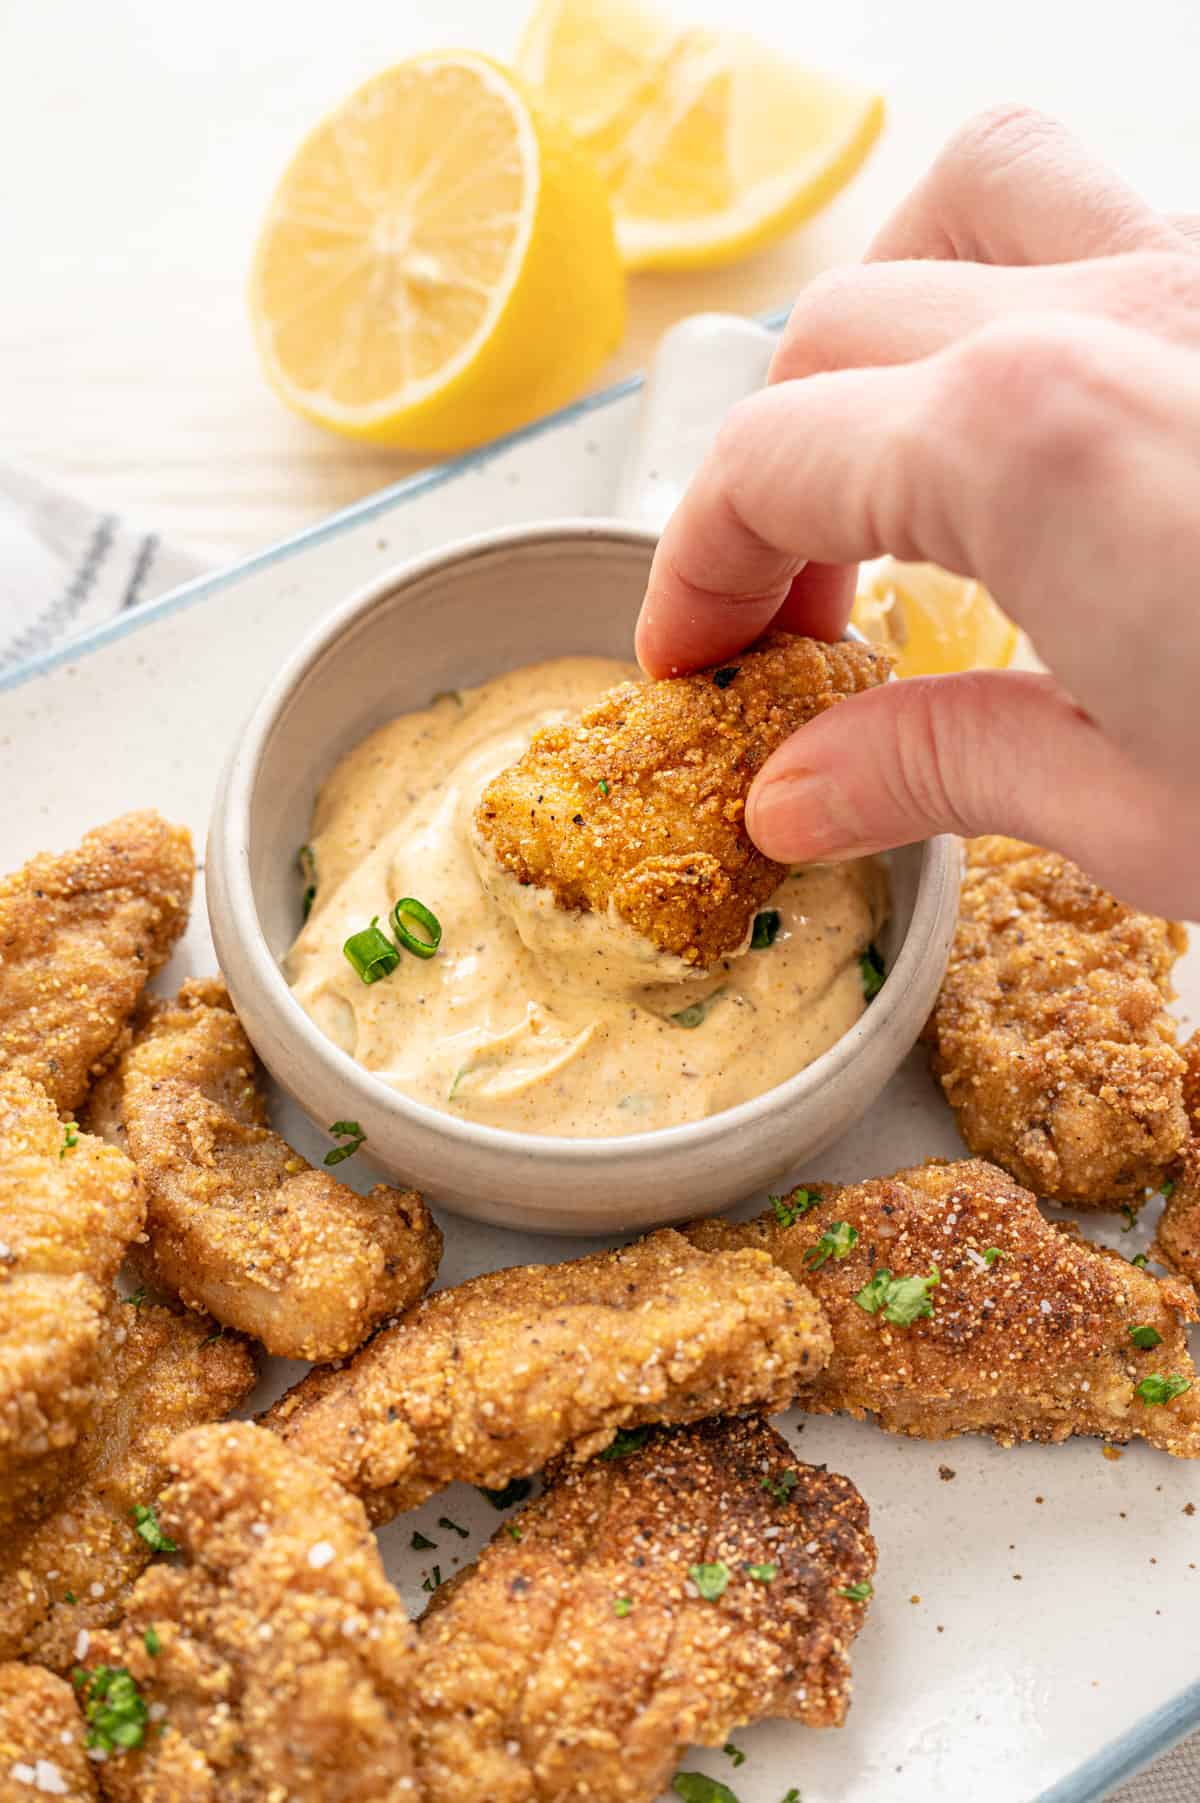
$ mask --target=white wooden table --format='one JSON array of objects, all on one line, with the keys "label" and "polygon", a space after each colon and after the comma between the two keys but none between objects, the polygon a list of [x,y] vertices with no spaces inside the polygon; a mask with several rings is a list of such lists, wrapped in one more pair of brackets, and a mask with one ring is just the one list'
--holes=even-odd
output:
[{"label": "white wooden table", "polygon": [[[404,459],[330,437],[285,413],[260,380],[246,320],[243,285],[254,232],[277,174],[304,129],[359,79],[390,60],[428,44],[470,43],[504,55],[515,45],[526,0],[210,0],[200,8],[175,0],[10,0],[0,10],[0,269],[0,456],[18,459],[110,508],[134,510],[162,530],[225,551],[246,551],[285,534],[405,473]],[[1200,14],[1191,0],[1146,0],[1131,10],[1108,0],[1008,0],[991,8],[933,0],[839,0],[823,7],[786,0],[682,0],[691,16],[742,23],[800,57],[877,79],[892,96],[892,124],[867,171],[829,214],[780,248],[730,272],[637,280],[626,341],[601,380],[638,366],[662,326],[685,311],[714,306],[757,311],[784,302],[815,268],[856,255],[874,225],[960,117],[993,99],[1018,97],[1058,111],[1163,204],[1200,206],[1200,114],[1193,89],[1200,58]]]}]

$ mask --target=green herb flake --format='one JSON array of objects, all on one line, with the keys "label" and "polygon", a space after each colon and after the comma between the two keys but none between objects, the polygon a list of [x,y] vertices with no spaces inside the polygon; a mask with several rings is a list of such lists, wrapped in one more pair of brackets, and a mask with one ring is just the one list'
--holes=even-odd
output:
[{"label": "green herb flake", "polygon": [[317,879],[315,855],[311,846],[306,844],[300,848],[297,854],[296,863],[303,887],[302,896],[302,919],[306,922],[310,915],[315,900]]},{"label": "green herb flake", "polygon": [[680,1771],[673,1777],[671,1789],[686,1803],[739,1803],[736,1795],[725,1784],[702,1773]]},{"label": "green herb flake", "polygon": [[137,1289],[124,1299],[125,1303],[139,1310],[147,1296],[147,1288],[145,1284],[140,1284]]},{"label": "green herb flake", "polygon": [[1141,1381],[1135,1388],[1135,1393],[1142,1402],[1148,1406],[1163,1404],[1191,1389],[1190,1380],[1175,1374],[1164,1377],[1159,1374],[1152,1374]]},{"label": "green herb flake", "polygon": [[436,1550],[438,1544],[418,1530],[414,1530],[410,1540],[410,1547],[413,1551]]},{"label": "green herb flake", "polygon": [[703,1601],[716,1602],[725,1591],[729,1583],[731,1574],[724,1562],[718,1561],[689,1566],[689,1575]]},{"label": "green herb flake", "polygon": [[758,913],[754,920],[750,944],[750,949],[755,950],[767,949],[775,942],[781,923],[781,913],[777,910],[772,909]]},{"label": "green herb flake", "polygon": [[1006,1255],[1000,1248],[994,1247],[990,1247],[984,1251],[983,1256],[985,1262],[989,1267],[994,1265]]},{"label": "green herb flake", "polygon": [[146,1650],[150,1656],[156,1657],[161,1649],[161,1641],[155,1627],[151,1626],[144,1631],[143,1639]]},{"label": "green herb flake", "polygon": [[782,1502],[789,1501],[792,1493],[799,1483],[798,1473],[791,1469],[785,1469],[777,1479],[767,1475],[761,1480],[760,1487],[765,1490],[776,1500]]},{"label": "green herb flake", "polygon": [[1120,1211],[1124,1219],[1121,1232],[1130,1232],[1137,1223],[1137,1211],[1127,1205],[1122,1207]]},{"label": "green herb flake", "polygon": [[777,1575],[778,1567],[776,1563],[769,1562],[746,1564],[745,1569],[747,1574],[753,1581],[766,1584],[772,1583]]},{"label": "green herb flake", "polygon": [[91,1672],[77,1667],[74,1678],[87,1723],[86,1743],[87,1749],[97,1749],[107,1755],[123,1752],[142,1745],[149,1711],[128,1668],[100,1665]]},{"label": "green herb flake", "polygon": [[858,1230],[846,1221],[834,1222],[804,1257],[809,1269],[816,1270],[830,1258],[841,1260],[847,1257],[859,1238]]},{"label": "green herb flake", "polygon": [[1149,1325],[1134,1325],[1129,1330],[1130,1338],[1135,1347],[1141,1350],[1150,1350],[1162,1343],[1162,1337],[1155,1328]]},{"label": "green herb flake", "polygon": [[805,1188],[797,1188],[786,1198],[776,1195],[767,1196],[776,1219],[783,1228],[790,1228],[797,1219],[819,1204],[822,1198],[820,1192],[810,1191]]},{"label": "green herb flake", "polygon": [[609,785],[606,779],[600,779],[598,786],[599,793],[606,798],[610,794]]},{"label": "green herb flake", "polygon": [[1160,1192],[1165,1201],[1170,1198],[1174,1191],[1175,1187],[1175,1180],[1169,1178],[1162,1183]]},{"label": "green herb flake", "polygon": [[469,1530],[458,1524],[448,1517],[443,1516],[438,1518],[439,1527],[452,1532],[464,1539],[469,1538]]},{"label": "green herb flake", "polygon": [[75,1605],[77,1602],[77,1597],[72,1591],[68,1590],[64,1595],[64,1602],[70,1605]]},{"label": "green herb flake", "polygon": [[746,1762],[747,1755],[742,1750],[732,1743],[725,1743],[722,1749],[724,1755],[728,1757],[735,1769]]},{"label": "green herb flake", "polygon": [[667,1018],[676,1025],[685,1029],[694,1029],[701,1025],[714,1005],[725,993],[728,986],[722,985],[705,998],[701,999],[678,1011],[670,1013]]},{"label": "green herb flake", "polygon": [[177,1544],[161,1529],[154,1505],[137,1504],[131,1512],[137,1532],[155,1552],[172,1553],[178,1550]]},{"label": "green herb flake", "polygon": [[727,689],[740,672],[740,666],[725,666],[713,671],[713,683],[721,690]]},{"label": "green herb flake", "polygon": [[838,1594],[850,1600],[864,1602],[873,1596],[873,1585],[868,1581],[862,1581],[851,1585],[840,1587]]},{"label": "green herb flake", "polygon": [[883,986],[886,975],[886,967],[884,959],[877,946],[873,942],[859,958],[859,964],[865,1000],[869,1003],[874,1000]]},{"label": "green herb flake", "polygon": [[524,1501],[530,1496],[533,1487],[531,1479],[524,1477],[512,1478],[503,1488],[493,1489],[477,1485],[480,1494],[496,1509],[501,1511]]},{"label": "green herb flake", "polygon": [[910,1325],[919,1318],[931,1316],[933,1312],[931,1291],[940,1281],[940,1272],[935,1263],[929,1277],[913,1276],[895,1279],[886,1268],[877,1269],[866,1285],[856,1293],[854,1301],[872,1316],[882,1310],[885,1320],[897,1325]]},{"label": "green herb flake", "polygon": [[639,1450],[648,1438],[650,1430],[646,1425],[629,1429],[619,1429],[610,1445],[600,1452],[599,1458],[609,1461],[621,1459]]},{"label": "green herb flake", "polygon": [[509,1537],[515,1542],[520,1542],[523,1537],[523,1533],[520,1527],[514,1522],[505,1523],[505,1530]]},{"label": "green herb flake", "polygon": [[77,1124],[73,1121],[67,1121],[64,1126],[64,1135],[63,1142],[59,1149],[59,1156],[60,1160],[64,1159],[68,1150],[72,1150],[77,1146],[79,1137]]},{"label": "green herb flake", "polygon": [[421,1587],[423,1591],[432,1594],[443,1582],[440,1565],[434,1565],[430,1573],[423,1582]]},{"label": "green herb flake", "polygon": [[632,1600],[625,1596],[620,1596],[613,1599],[613,1611],[616,1616],[623,1619],[631,1614],[633,1607]]},{"label": "green herb flake", "polygon": [[1130,1260],[1131,1264],[1139,1268],[1145,1268],[1148,1263],[1148,1255],[1144,1253],[1139,1253]]},{"label": "green herb flake", "polygon": [[782,1800],[782,1803],[801,1803],[801,1795],[797,1788],[791,1787]]},{"label": "green herb flake", "polygon": [[354,1155],[365,1141],[367,1137],[358,1122],[345,1120],[333,1122],[328,1130],[331,1136],[347,1142],[331,1150],[325,1156],[323,1162],[326,1167],[332,1167]]}]

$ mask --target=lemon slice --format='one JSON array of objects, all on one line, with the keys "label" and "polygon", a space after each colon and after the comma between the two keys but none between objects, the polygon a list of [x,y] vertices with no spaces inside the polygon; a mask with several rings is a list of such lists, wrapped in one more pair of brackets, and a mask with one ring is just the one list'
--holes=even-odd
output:
[{"label": "lemon slice", "polygon": [[516,59],[519,71],[549,99],[590,149],[610,185],[622,257],[630,269],[705,267],[725,262],[772,241],[829,201],[856,172],[882,127],[883,105],[880,96],[788,63],[740,34],[680,28],[634,0],[540,0]]},{"label": "lemon slice", "polygon": [[1005,668],[1014,660],[1020,633],[982,585],[931,564],[909,564],[886,558],[863,569],[851,619],[867,637],[898,654],[897,674],[901,676],[951,673],[979,667]]},{"label": "lemon slice", "polygon": [[301,146],[277,188],[256,249],[250,297],[257,342],[268,379],[289,406],[337,431],[422,452],[450,452],[503,433],[573,397],[620,338],[624,316],[623,279],[605,184],[586,152],[505,70],[479,54],[450,52],[420,55],[369,80],[322,122]]}]

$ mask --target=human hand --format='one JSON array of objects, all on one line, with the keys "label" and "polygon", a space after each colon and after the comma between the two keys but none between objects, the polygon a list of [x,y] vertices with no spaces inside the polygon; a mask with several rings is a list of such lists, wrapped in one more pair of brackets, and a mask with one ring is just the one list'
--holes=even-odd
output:
[{"label": "human hand", "polygon": [[746,824],[762,851],[786,864],[858,856],[943,831],[1008,833],[1062,850],[1123,898],[1168,915],[1200,912],[1200,226],[1156,213],[1048,119],[1013,108],[982,115],[957,135],[877,239],[865,264],[820,277],[800,295],[772,365],[769,387],[733,410],[659,543],[637,632],[638,657],[653,676],[726,660],[772,624],[829,638],[844,629],[853,595],[852,560],[884,554],[935,562],[983,582],[1027,633],[1052,675],[1007,671],[904,680],[852,699],[803,728],[772,756],[749,793]]}]

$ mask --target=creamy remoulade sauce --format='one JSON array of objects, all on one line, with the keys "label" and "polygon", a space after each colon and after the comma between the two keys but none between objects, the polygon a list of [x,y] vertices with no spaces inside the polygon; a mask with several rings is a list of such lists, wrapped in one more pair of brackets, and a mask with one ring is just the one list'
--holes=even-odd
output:
[{"label": "creamy remoulade sauce", "polygon": [[[311,914],[284,962],[288,981],[311,1018],[334,1042],[396,1090],[457,1117],[534,1134],[616,1136],[694,1121],[758,1095],[805,1067],[852,1025],[866,1006],[858,959],[887,917],[887,874],[876,860],[804,868],[788,876],[768,904],[782,916],[774,944],[726,960],[700,978],[636,982],[638,960],[621,947],[606,957],[602,922],[559,909],[534,932],[526,909],[521,932],[482,883],[472,838],[472,817],[483,785],[520,755],[535,730],[580,709],[637,672],[624,662],[582,657],[554,660],[516,670],[468,691],[446,695],[376,731],[338,764],[317,798],[312,831],[317,893]],[[444,937],[431,960],[403,953],[398,970],[367,986],[344,957],[343,942],[406,895],[418,898],[438,916]],[[542,908],[548,898],[526,896],[529,910]]]}]

